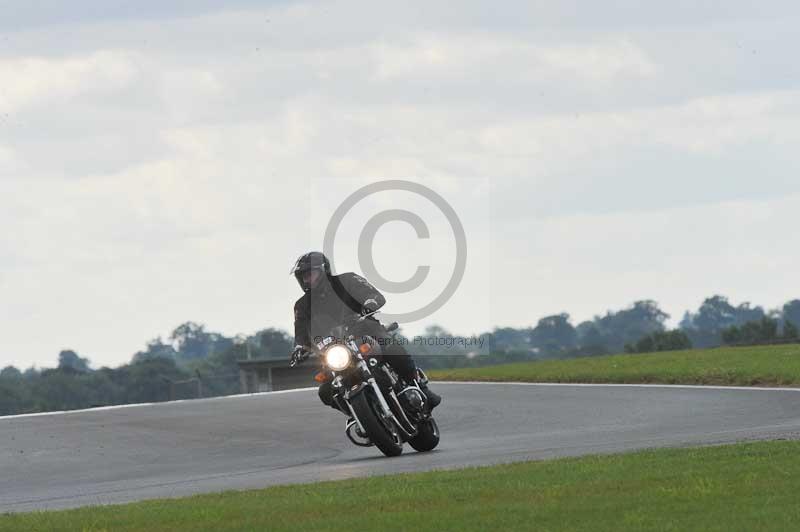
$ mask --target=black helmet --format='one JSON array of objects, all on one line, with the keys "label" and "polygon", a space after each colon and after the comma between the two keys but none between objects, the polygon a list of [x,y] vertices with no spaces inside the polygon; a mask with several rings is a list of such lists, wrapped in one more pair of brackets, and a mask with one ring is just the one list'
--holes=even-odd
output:
[{"label": "black helmet", "polygon": [[303,273],[316,269],[321,270],[327,276],[331,275],[330,263],[323,253],[315,251],[304,254],[299,257],[289,273],[294,275],[303,291],[307,291],[311,288],[303,281]]}]

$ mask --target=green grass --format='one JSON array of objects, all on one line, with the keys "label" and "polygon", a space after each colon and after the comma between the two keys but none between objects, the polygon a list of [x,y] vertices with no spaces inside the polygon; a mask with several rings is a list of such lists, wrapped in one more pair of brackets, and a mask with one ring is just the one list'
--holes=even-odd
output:
[{"label": "green grass", "polygon": [[708,531],[755,530],[800,530],[800,441],[753,443],[691,449],[671,449],[533,462],[460,470],[398,475],[198,496],[182,499],[153,501],[117,506],[0,516],[0,530],[40,531],[65,530],[90,531],[230,531],[269,530],[294,532],[340,530],[422,531],[555,530],[585,531],[701,530]]},{"label": "green grass", "polygon": [[460,380],[586,383],[649,383],[759,386],[800,386],[800,345],[791,345],[726,348],[681,351],[644,354],[632,354],[520,363],[481,367],[430,371],[429,376],[435,380]]}]

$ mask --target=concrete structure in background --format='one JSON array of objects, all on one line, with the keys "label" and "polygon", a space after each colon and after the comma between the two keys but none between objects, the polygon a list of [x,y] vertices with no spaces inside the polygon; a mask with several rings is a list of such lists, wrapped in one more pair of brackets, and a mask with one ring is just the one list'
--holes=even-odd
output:
[{"label": "concrete structure in background", "polygon": [[238,361],[241,389],[241,393],[251,393],[284,390],[309,387],[317,385],[313,378],[316,371],[312,365],[289,368],[289,362],[287,358],[280,359],[251,359]]}]

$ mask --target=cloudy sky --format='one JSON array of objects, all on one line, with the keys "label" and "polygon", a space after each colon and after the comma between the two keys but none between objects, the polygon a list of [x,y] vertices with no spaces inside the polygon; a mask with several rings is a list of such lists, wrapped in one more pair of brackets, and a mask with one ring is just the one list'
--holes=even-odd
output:
[{"label": "cloudy sky", "polygon": [[[290,329],[292,304],[300,290],[287,271],[300,252],[321,248],[326,225],[336,207],[357,188],[386,178],[422,182],[445,198],[457,212],[467,233],[468,259],[465,278],[451,301],[427,319],[404,326],[411,334],[434,322],[461,334],[532,324],[543,315],[568,310],[576,322],[645,298],[657,300],[676,319],[714,292],[772,307],[800,294],[796,265],[800,259],[800,64],[792,51],[800,48],[800,8],[793,2],[507,2],[418,3],[251,1],[0,1],[0,364],[53,366],[60,349],[73,348],[98,366],[124,363],[151,339],[190,319],[231,335],[273,326]],[[409,225],[393,221],[380,230],[373,250],[377,269],[389,280],[408,279],[420,263],[432,266],[429,278],[413,293],[390,295],[389,311],[404,312],[424,305],[443,289],[454,265],[455,245],[446,219],[429,201],[407,192],[382,192],[363,201],[347,215],[336,237],[336,269],[361,271],[355,245],[366,220],[385,209],[406,209],[421,216],[431,236],[420,240]]]}]

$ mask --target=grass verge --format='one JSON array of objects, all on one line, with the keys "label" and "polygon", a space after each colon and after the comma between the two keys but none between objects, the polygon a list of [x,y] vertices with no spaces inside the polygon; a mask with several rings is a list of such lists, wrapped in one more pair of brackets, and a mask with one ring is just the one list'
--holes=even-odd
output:
[{"label": "grass verge", "polygon": [[641,383],[770,386],[800,386],[800,345],[793,345],[724,348],[653,353],[604,356],[498,365],[483,367],[428,371],[433,380],[547,382],[584,383]]},{"label": "grass verge", "polygon": [[183,499],[153,501],[116,506],[0,516],[0,530],[163,531],[242,531],[259,530],[290,531],[369,530],[398,531],[581,530],[679,530],[800,530],[800,441],[751,443],[691,449],[664,449],[617,455],[602,455],[447,471],[398,475],[197,496]]}]

